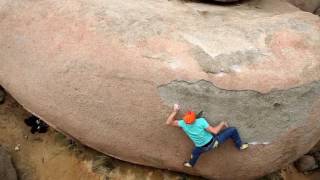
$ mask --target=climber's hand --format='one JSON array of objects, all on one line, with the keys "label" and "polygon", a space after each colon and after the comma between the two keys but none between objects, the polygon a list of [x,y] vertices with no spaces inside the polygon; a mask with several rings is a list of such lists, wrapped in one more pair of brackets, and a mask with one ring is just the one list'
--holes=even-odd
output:
[{"label": "climber's hand", "polygon": [[229,124],[225,121],[223,121],[224,127],[227,128],[229,127]]},{"label": "climber's hand", "polygon": [[173,109],[174,112],[178,112],[180,109],[180,108],[179,104],[174,104]]}]

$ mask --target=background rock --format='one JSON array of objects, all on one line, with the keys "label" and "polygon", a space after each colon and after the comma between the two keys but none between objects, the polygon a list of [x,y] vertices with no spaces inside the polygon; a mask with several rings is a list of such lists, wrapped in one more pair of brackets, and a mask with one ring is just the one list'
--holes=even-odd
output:
[{"label": "background rock", "polygon": [[[63,2],[47,1],[14,1],[0,0],[0,82],[25,108],[45,121],[53,127],[89,146],[114,157],[135,163],[178,171],[210,178],[254,178],[271,172],[307,153],[320,137],[320,93],[319,89],[320,77],[320,56],[319,17],[303,12],[283,1],[251,1],[238,6],[219,6],[208,4],[173,1],[143,0],[139,1],[93,0],[68,0]],[[192,144],[181,130],[163,125],[171,109],[172,103],[181,103],[183,111],[190,109],[205,110],[205,114],[212,125],[226,119],[233,126],[237,126],[244,140],[254,143],[247,151],[239,153],[229,141],[215,151],[203,155],[194,169],[186,169],[181,165],[189,156],[192,149]]]},{"label": "background rock", "polygon": [[319,16],[320,16],[320,8],[319,8],[315,11],[314,15],[315,14]]},{"label": "background rock", "polygon": [[228,2],[226,3],[231,2],[236,2],[240,0],[212,0],[215,2]]},{"label": "background rock", "polygon": [[17,176],[16,171],[13,165],[11,160],[11,156],[0,146],[0,179],[3,180],[17,180]]},{"label": "background rock", "polygon": [[320,0],[287,0],[291,3],[303,10],[306,11],[313,13],[319,8],[320,8]]},{"label": "background rock", "polygon": [[296,161],[295,164],[297,168],[300,172],[305,172],[313,170],[317,168],[318,168],[318,166],[314,157],[310,155],[305,155],[303,156]]},{"label": "background rock", "polygon": [[313,153],[313,155],[315,159],[316,160],[318,165],[320,165],[320,151]]}]

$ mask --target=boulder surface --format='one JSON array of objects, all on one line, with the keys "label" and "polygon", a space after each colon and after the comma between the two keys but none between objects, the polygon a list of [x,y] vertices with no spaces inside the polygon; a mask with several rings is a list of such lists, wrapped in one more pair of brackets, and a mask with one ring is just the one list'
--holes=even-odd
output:
[{"label": "boulder surface", "polygon": [[[117,158],[139,164],[178,171],[210,178],[239,179],[255,178],[273,171],[305,154],[318,142],[320,135],[320,17],[301,11],[284,1],[272,0],[247,1],[239,6],[220,6],[211,4],[158,0],[121,1],[115,0],[96,0],[36,1],[32,0],[18,1],[0,0],[0,84],[27,109],[55,128],[91,147]],[[234,148],[230,141],[214,151],[204,154],[194,169],[186,169],[181,164],[191,155],[192,143],[180,129],[165,126],[165,121],[173,103],[180,103],[183,111],[190,109],[197,111],[203,110],[209,122],[214,125],[223,119],[238,128],[244,140],[252,144],[248,150],[240,152]]]}]

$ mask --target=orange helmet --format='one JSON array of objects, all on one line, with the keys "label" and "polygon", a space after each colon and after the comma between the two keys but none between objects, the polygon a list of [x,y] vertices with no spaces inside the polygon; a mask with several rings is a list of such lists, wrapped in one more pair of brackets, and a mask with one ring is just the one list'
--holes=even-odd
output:
[{"label": "orange helmet", "polygon": [[189,111],[184,115],[183,120],[184,120],[186,124],[191,124],[196,120],[196,116],[195,112],[191,111]]}]

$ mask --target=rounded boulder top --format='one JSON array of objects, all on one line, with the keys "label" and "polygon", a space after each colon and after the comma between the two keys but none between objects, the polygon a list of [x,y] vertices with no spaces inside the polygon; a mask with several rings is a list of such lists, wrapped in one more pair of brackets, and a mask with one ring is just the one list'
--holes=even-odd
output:
[{"label": "rounded boulder top", "polygon": [[[254,178],[273,171],[292,161],[307,152],[320,138],[320,17],[302,11],[286,2],[274,0],[250,1],[235,5],[221,6],[209,3],[157,0],[122,1],[114,0],[97,0],[35,1],[31,0],[21,1],[0,0],[0,83],[20,104],[58,130],[105,154],[130,162],[197,175],[209,178],[246,178]],[[221,121],[228,121],[230,125],[238,128],[243,140],[252,144],[246,151],[240,152],[230,142],[202,156],[196,166],[192,169],[184,168],[182,163],[189,158],[193,145],[181,129],[166,126],[165,121],[175,103],[181,104],[181,113],[191,109],[197,112],[202,110],[209,123],[213,125]]]}]

